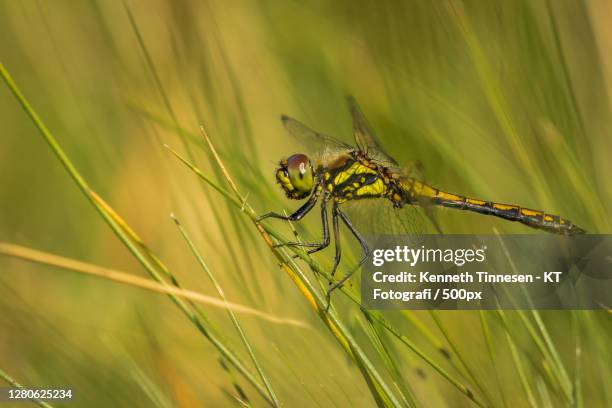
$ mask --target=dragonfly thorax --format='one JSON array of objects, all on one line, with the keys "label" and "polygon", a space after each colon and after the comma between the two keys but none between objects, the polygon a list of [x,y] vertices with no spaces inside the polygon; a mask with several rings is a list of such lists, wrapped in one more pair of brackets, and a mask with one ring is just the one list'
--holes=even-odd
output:
[{"label": "dragonfly thorax", "polygon": [[322,166],[317,169],[317,183],[325,193],[328,199],[332,199],[338,203],[354,200],[380,198],[386,198],[390,200],[394,207],[400,208],[411,200],[391,171],[385,167],[376,163],[361,152],[354,151],[342,160],[335,161],[340,165],[326,167]]}]

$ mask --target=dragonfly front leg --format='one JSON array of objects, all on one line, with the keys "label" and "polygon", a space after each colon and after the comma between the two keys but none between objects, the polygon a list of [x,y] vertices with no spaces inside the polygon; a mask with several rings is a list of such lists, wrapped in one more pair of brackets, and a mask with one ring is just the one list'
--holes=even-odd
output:
[{"label": "dragonfly front leg", "polygon": [[257,220],[258,222],[263,220],[267,218],[275,218],[284,220],[289,221],[298,221],[302,219],[314,207],[316,203],[318,198],[318,194],[313,194],[308,201],[292,214],[288,216],[274,212],[269,212],[261,216]]},{"label": "dragonfly front leg", "polygon": [[[274,245],[274,247],[291,246],[296,246],[314,248],[308,251],[309,254],[319,251],[329,246],[330,241],[327,215],[326,202],[324,198],[321,207],[321,214],[323,234],[322,242],[315,243],[293,242],[287,242]],[[299,221],[313,208],[317,201],[319,194],[314,193],[307,202],[294,213],[288,216],[272,212],[266,214],[260,217],[257,221],[267,218],[277,218],[289,221]]]},{"label": "dragonfly front leg", "polygon": [[310,254],[321,250],[329,246],[330,241],[326,203],[324,200],[321,204],[321,217],[322,223],[323,237],[322,242],[316,243],[293,242],[289,242],[277,244],[276,243],[275,247],[288,246],[296,246],[314,248],[307,251],[308,254]]}]

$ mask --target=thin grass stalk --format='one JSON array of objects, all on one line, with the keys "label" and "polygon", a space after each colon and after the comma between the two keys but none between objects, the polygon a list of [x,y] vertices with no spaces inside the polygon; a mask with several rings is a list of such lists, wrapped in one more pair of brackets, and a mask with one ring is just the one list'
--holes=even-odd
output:
[{"label": "thin grass stalk", "polygon": [[[537,331],[524,312],[519,310],[513,310],[514,314],[518,315],[521,321],[527,330],[532,339],[536,344],[541,354],[542,359],[538,360],[531,358],[524,349],[520,350],[527,358],[531,364],[538,372],[541,378],[547,381],[547,383],[554,392],[565,398],[567,404],[572,405],[571,400],[563,393],[563,386],[560,380],[559,372],[555,368],[554,363],[551,359],[548,351],[539,336]],[[499,323],[503,325],[505,324],[498,312],[497,316]],[[516,329],[512,329],[509,334],[512,338],[515,336]]]},{"label": "thin grass stalk", "polygon": [[536,310],[532,308],[531,312],[547,347],[552,357],[555,368],[559,371],[560,376],[562,380],[562,384],[564,392],[568,396],[570,401],[573,401],[572,390],[572,386],[571,382],[554,344],[543,321],[542,321],[540,313]]},{"label": "thin grass stalk", "polygon": [[174,405],[170,398],[155,384],[153,380],[139,365],[130,354],[120,343],[114,344],[114,348],[119,350],[120,356],[120,362],[122,367],[125,371],[129,372],[135,384],[137,384],[145,395],[149,398],[151,406],[155,406],[159,408],[174,408]]},{"label": "thin grass stalk", "polygon": [[[461,169],[461,177],[478,192],[487,191],[487,184],[483,181],[483,177],[474,167],[467,157],[458,150],[454,145],[452,139],[440,134],[432,125],[426,125],[423,130],[425,136],[422,140],[427,141],[427,143],[449,162],[449,168]],[[401,83],[411,84],[414,86],[404,90],[399,91],[399,94],[412,95],[416,89],[419,93],[419,97],[424,96],[432,101],[428,103],[437,110],[447,111],[454,122],[461,122],[468,126],[472,134],[483,139],[487,138],[487,132],[472,120],[469,115],[461,111],[458,107],[444,98],[431,92],[431,88],[408,75],[403,70],[394,70],[389,73],[389,77],[395,76],[401,78]],[[396,111],[397,120],[401,121],[404,114],[403,110]],[[402,106],[406,103],[397,97],[397,102],[392,105],[396,106]],[[392,93],[398,93],[397,89]]]},{"label": "thin grass stalk", "polygon": [[444,326],[437,315],[437,311],[431,310],[430,314],[436,325],[442,333],[447,342],[459,360],[462,366],[469,377],[476,386],[486,400],[488,406],[492,405],[492,401],[490,396],[484,387],[480,382],[467,363],[451,338],[448,332],[444,327]]},{"label": "thin grass stalk", "polygon": [[[606,336],[601,335],[602,322],[598,317],[604,320],[604,324],[608,324],[609,320],[612,315],[609,308],[600,314],[592,313],[584,313],[584,317],[585,341],[584,350],[595,350],[595,355],[601,357],[596,359],[597,374],[599,379],[598,384],[600,390],[602,390],[602,398],[604,406],[612,406],[612,390],[609,386],[612,382],[612,372],[609,367],[612,367],[612,353],[609,352],[610,346],[609,342]],[[585,343],[588,338],[589,342]]]},{"label": "thin grass stalk", "polygon": [[[229,216],[235,232],[237,240],[227,240],[224,244],[227,248],[229,253],[237,253],[237,243],[249,242],[254,245],[254,241],[248,240],[246,236],[246,232],[250,226],[240,222],[242,218],[228,207],[226,202],[222,201]],[[237,274],[234,278],[238,278],[240,284],[244,284],[246,281],[245,271],[251,271],[256,269],[252,258],[246,259],[247,267],[241,267],[239,260],[235,257],[229,257]],[[201,122],[203,117],[202,108],[196,97],[194,88],[189,86],[185,86],[184,81],[180,81],[184,91],[188,95],[191,107],[196,118]],[[250,300],[259,299],[264,299],[261,284],[257,280],[249,285],[245,286],[249,289],[245,292]],[[219,113],[213,108],[217,105],[213,100],[216,95],[210,87],[203,90],[210,107],[214,110],[213,116]],[[204,61],[200,76],[207,78],[207,83],[211,83],[215,80],[210,77],[210,66]],[[214,219],[222,219],[221,214],[223,209],[212,205],[211,210]],[[178,66],[182,68],[184,72],[188,71],[187,66],[192,63],[185,64],[186,59],[178,58]],[[208,188],[202,188],[204,196],[209,202],[212,198],[213,193]],[[213,165],[212,169],[216,178],[220,177],[219,171],[217,167]],[[205,54],[210,51],[206,44],[202,46],[205,48],[201,53]],[[207,150],[207,158],[210,163],[211,160],[211,154]],[[198,138],[198,146],[203,147],[202,141]],[[176,47],[174,52],[178,54]]]},{"label": "thin grass stalk", "polygon": [[579,108],[579,104],[572,83],[568,65],[562,45],[557,22],[551,2],[547,0],[546,5],[554,43],[556,52],[560,62],[559,67],[560,65],[561,72],[565,81],[571,104],[575,118],[578,124],[578,127],[582,137],[586,138],[587,133],[585,125]]},{"label": "thin grass stalk", "polygon": [[[96,201],[113,219],[127,234],[129,237],[149,259],[157,270],[162,272],[164,276],[169,279],[172,285],[178,288],[182,288],[178,280],[170,271],[167,267],[148,247],[144,242],[116,211],[94,192],[92,191],[92,196]],[[211,320],[193,303],[191,299],[187,298],[186,301],[196,315],[205,322],[208,327],[214,332],[218,335],[216,336],[222,339],[221,333],[217,325]]]},{"label": "thin grass stalk", "polygon": [[3,242],[0,242],[0,255],[3,255],[39,264],[56,267],[66,270],[85,274],[101,278],[166,295],[171,294],[209,306],[256,317],[269,322],[279,324],[285,324],[297,327],[307,328],[306,323],[294,319],[278,317],[253,308],[203,294],[195,291],[162,284],[155,281],[134,275],[69,258],[62,257],[57,255]]},{"label": "thin grass stalk", "polygon": [[385,402],[384,406],[393,406],[397,407],[401,406],[398,401],[380,375],[371,363],[367,357],[332,310],[326,311],[325,300],[320,296],[301,269],[295,262],[292,257],[287,254],[284,249],[280,250],[274,248],[271,240],[267,243],[274,252],[279,254],[277,258],[281,263],[281,265],[300,289],[313,308],[339,342],[347,352],[350,357],[355,361],[362,372],[371,389],[372,384],[377,392],[373,392],[374,396],[377,401],[381,399]]},{"label": "thin grass stalk", "polygon": [[[372,319],[368,319],[367,314],[363,313],[366,318],[367,325],[361,320],[357,320],[362,326],[369,339],[383,360],[388,371],[391,375],[395,382],[394,384],[405,406],[415,407],[414,397],[406,385],[401,373],[393,361],[389,352],[380,334],[376,329],[373,323]],[[322,274],[316,273],[314,275],[321,291],[326,291],[327,285],[323,278]],[[297,243],[302,241],[292,221],[288,221],[289,226],[293,234],[294,239]],[[333,303],[330,307],[335,311]],[[286,211],[283,211],[286,216]]]},{"label": "thin grass stalk", "polygon": [[[180,127],[179,121],[170,101],[155,64],[138,26],[137,22],[126,1],[124,0],[123,4],[131,26],[137,40],[138,45],[144,56],[148,68],[153,78],[155,86],[162,99],[164,105],[170,116],[175,127]],[[197,163],[195,155],[191,147],[185,134],[181,133],[179,137],[188,156],[192,162]],[[161,262],[154,257],[154,261],[161,266]],[[241,273],[240,267],[236,269]]]},{"label": "thin grass stalk", "polygon": [[[528,329],[534,340],[545,356],[550,361],[554,374],[558,381],[562,391],[568,402],[573,404],[572,385],[568,375],[545,325],[542,320],[539,312],[534,307],[531,299],[523,284],[521,288],[524,294],[526,300],[530,308],[530,313],[533,317],[546,347],[542,347],[541,342],[536,333],[530,328],[531,324],[527,325]],[[518,274],[517,269],[504,242],[496,229],[495,231],[503,251],[510,265],[513,274]],[[518,311],[519,315],[526,324],[529,320],[522,315],[523,311]]]},{"label": "thin grass stalk", "polygon": [[247,407],[251,407],[248,397],[246,393],[240,384],[234,372],[231,367],[226,364],[224,358],[220,356],[218,360],[220,367],[226,372],[235,391],[237,395],[232,394],[227,392],[228,397],[230,397],[232,401],[238,402],[240,406]]},{"label": "thin grass stalk", "polygon": [[[410,310],[399,310],[400,314],[413,325],[418,331],[436,350],[440,352],[445,359],[450,359],[450,354],[439,338],[418,318],[414,315],[414,311]],[[374,314],[378,315],[382,317],[380,313],[374,311]]]},{"label": "thin grass stalk", "polygon": [[[406,336],[394,327],[383,317],[381,313],[373,310],[362,309],[359,298],[350,288],[344,286],[338,289],[344,294],[354,303],[358,306],[367,318],[377,322],[385,329],[411,350],[427,364],[430,366],[460,391],[478,405],[480,405],[479,401],[475,400],[472,391],[465,385],[458,381],[432,359]],[[329,273],[320,267],[305,251],[292,247],[291,250],[301,259],[306,262],[314,273],[322,276],[329,281],[332,279]],[[437,349],[443,354],[445,358],[450,359],[450,354],[437,340],[434,344],[438,344]],[[268,228],[269,234],[280,242],[287,242],[280,235]]]},{"label": "thin grass stalk", "polygon": [[[245,333],[236,316],[232,310],[228,308],[227,310],[228,314],[246,349],[272,400],[276,406],[280,406],[278,399],[269,381],[256,357],[252,347],[245,334]],[[215,288],[220,298],[225,302],[227,302],[223,289],[216,279],[188,234],[177,217],[173,215],[170,216],[174,221],[182,236],[188,245],[191,251],[195,257],[198,263],[205,272]]]},{"label": "thin grass stalk", "polygon": [[[93,191],[60,146],[55,138],[23,95],[2,63],[0,63],[0,74],[10,90],[31,119],[53,152],[82,192],[113,231],[132,254],[152,277],[161,283],[168,284],[140,251],[117,222],[95,198]],[[232,353],[199,319],[183,300],[174,295],[170,294],[171,300],[180,308],[196,327],[238,370],[257,390],[268,403],[272,403],[263,387],[252,375],[237,356]]]},{"label": "thin grass stalk", "polygon": [[506,399],[503,390],[502,384],[497,367],[498,367],[495,355],[491,334],[484,310],[479,310],[480,321],[483,332],[483,336],[485,340],[487,346],[487,350],[495,376],[496,384],[504,407],[507,407]]},{"label": "thin grass stalk", "polygon": [[[273,248],[273,242],[267,232],[261,224],[257,222],[256,223],[257,217],[254,211],[244,202],[242,203],[232,196],[230,193],[219,186],[205,175],[196,167],[167,145],[164,145],[167,149],[189,168],[199,177],[230,201],[243,212],[247,214],[255,224],[259,232],[267,243],[273,250],[274,254],[281,263],[281,267],[288,273],[294,282],[308,301],[313,307],[318,308],[318,306],[312,293],[308,291],[304,284],[289,268],[279,251]],[[235,185],[232,180],[230,184],[235,187]],[[229,175],[225,170],[224,174]],[[236,194],[240,197],[240,194]]]},{"label": "thin grass stalk", "polygon": [[[556,364],[550,350],[545,343],[534,324],[529,318],[525,312],[521,310],[516,311],[519,318],[527,330],[528,333],[545,359],[545,366],[543,366],[543,373],[552,379],[567,401],[571,403],[573,399],[571,392],[571,385],[564,384],[564,380],[560,370],[556,368]],[[537,367],[540,368],[539,364]]]},{"label": "thin grass stalk", "polygon": [[366,324],[361,320],[359,320],[363,327],[364,332],[365,332],[381,357],[388,371],[394,380],[396,388],[405,405],[409,407],[416,407],[415,397],[406,382],[388,347],[385,343],[385,339],[383,336],[383,332],[377,327],[378,323],[377,323],[364,314]]},{"label": "thin grass stalk", "polygon": [[[168,112],[175,126],[180,127],[178,119],[169,98],[156,67],[133,14],[126,1],[123,0],[123,5],[130,22],[131,27],[135,35],[139,47],[144,56],[148,68],[153,78],[155,86],[162,99],[164,106]],[[193,151],[184,134],[179,134],[179,137],[188,156],[192,162],[197,163]],[[167,274],[167,269],[155,255],[143,245],[146,252],[151,255],[155,263]],[[178,285],[173,276],[170,276],[174,284]]]},{"label": "thin grass stalk", "polygon": [[574,150],[570,148],[565,137],[559,133],[558,129],[554,128],[544,129],[545,135],[544,139],[552,155],[558,158],[559,166],[563,173],[563,179],[568,180],[569,184],[577,197],[580,198],[585,207],[589,212],[591,223],[601,230],[608,230],[609,220],[591,178],[586,175],[582,166],[581,166]]},{"label": "thin grass stalk", "polygon": [[[543,375],[550,379],[551,381],[561,392],[568,402],[571,402],[571,397],[564,393],[564,386],[562,377],[558,370],[553,370],[555,364],[552,356],[550,352],[534,324],[524,310],[517,310],[514,311],[526,329],[529,335],[544,358],[544,365],[536,365]],[[515,308],[519,308],[516,302],[513,298],[509,297]],[[502,290],[507,293],[508,293],[504,287]]]},{"label": "thin grass stalk", "polygon": [[[1,379],[11,386],[17,388],[21,389],[25,389],[27,387],[22,386],[20,383],[10,376],[4,371],[0,368],[0,379]],[[34,398],[30,400],[39,406],[45,408],[53,408],[53,406],[39,399],[35,398]]]},{"label": "thin grass stalk", "polygon": [[[178,120],[162,82],[155,65],[132,13],[126,1],[123,0],[123,5],[130,22],[130,25],[136,37],[139,46],[145,58],[146,64],[152,74],[155,85],[162,99],[164,105],[176,126],[179,126]],[[191,160],[195,161],[195,157],[189,145],[185,139],[181,137],[181,139],[188,154]]]},{"label": "thin grass stalk", "polygon": [[[530,156],[523,140],[519,134],[510,116],[510,111],[491,67],[467,16],[462,8],[462,4],[451,2],[448,6],[456,24],[465,42],[479,77],[482,81],[483,90],[512,152],[514,156],[527,174],[537,179],[541,186],[546,185],[540,171]],[[545,193],[543,188],[533,189],[540,202],[547,205],[551,202],[549,195]]]},{"label": "thin grass stalk", "polygon": [[[384,318],[380,312],[361,308],[360,300],[356,294],[350,289],[343,286],[340,289],[341,293],[345,294],[352,302],[356,304],[367,317],[377,322],[390,333],[406,346],[426,363],[476,404],[482,406],[480,402],[476,400],[470,388],[453,377],[407,337],[394,327],[389,321]],[[306,262],[314,273],[322,276],[329,281],[332,279],[331,275],[323,269],[309,256],[302,250],[295,248],[289,248],[301,259]],[[279,235],[268,228],[268,233],[280,242],[287,242]],[[437,349],[440,350],[446,359],[451,358],[447,350],[441,346]]]},{"label": "thin grass stalk", "polygon": [[501,310],[499,310],[498,313],[502,321],[507,340],[515,366],[521,382],[522,387],[525,393],[527,400],[529,404],[532,408],[536,408],[537,404],[527,378],[524,367],[513,339],[512,339],[506,318],[505,313]]},{"label": "thin grass stalk", "polygon": [[[319,408],[323,408],[323,406],[317,399],[315,395],[305,384],[304,380],[297,373],[288,358],[278,346],[274,343],[274,347],[276,351],[276,355],[288,370],[295,378],[298,383],[301,384],[303,389],[307,393],[311,400],[309,402],[316,404]],[[329,394],[326,393],[326,395],[329,399]],[[331,397],[330,400],[331,403]]]},{"label": "thin grass stalk", "polygon": [[[203,5],[206,9],[206,11],[211,17],[210,21],[211,35],[216,43],[223,66],[223,72],[227,75],[235,105],[238,111],[238,120],[242,123],[243,129],[247,136],[244,141],[248,146],[248,150],[256,154],[258,147],[254,140],[253,134],[250,123],[248,119],[247,110],[243,95],[240,90],[238,77],[230,61],[225,47],[222,42],[222,35],[214,16],[214,11],[208,2]],[[247,161],[248,168],[261,179],[262,175],[258,167],[253,165],[254,161]]]},{"label": "thin grass stalk", "polygon": [[542,377],[538,375],[535,379],[536,386],[540,396],[541,406],[547,408],[554,408],[551,398],[549,390],[545,382]]},{"label": "thin grass stalk", "polygon": [[580,324],[579,311],[573,310],[571,312],[572,329],[575,347],[574,354],[575,361],[574,378],[573,384],[575,407],[580,408],[584,407],[582,388],[582,337]]}]

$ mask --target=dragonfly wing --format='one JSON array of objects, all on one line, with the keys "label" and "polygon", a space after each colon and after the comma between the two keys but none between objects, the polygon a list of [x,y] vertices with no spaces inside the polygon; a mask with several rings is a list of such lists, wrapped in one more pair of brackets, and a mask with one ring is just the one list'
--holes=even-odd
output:
[{"label": "dragonfly wing", "polygon": [[[410,185],[412,180],[416,180],[427,183],[423,163],[417,160],[391,170],[394,171],[399,172],[401,178],[406,179],[405,185]],[[416,203],[422,208],[424,214],[429,220],[431,224],[439,234],[442,234],[443,232],[438,222],[435,212],[435,206],[431,205],[431,202],[424,200],[420,200]]]},{"label": "dragonfly wing", "polygon": [[381,199],[370,199],[349,201],[341,205],[341,209],[345,212],[358,231],[363,234],[368,235],[401,234],[421,234],[427,231],[427,223],[421,209],[415,206],[407,205],[400,209],[394,208],[388,200],[380,198]]},{"label": "dragonfly wing", "polygon": [[354,135],[356,143],[360,150],[367,154],[369,158],[386,165],[398,166],[397,162],[389,155],[384,150],[380,142],[373,132],[368,124],[366,119],[355,99],[351,96],[347,96],[347,101],[352,118]]},{"label": "dragonfly wing", "polygon": [[345,153],[349,151],[355,150],[355,148],[335,138],[315,131],[299,121],[283,114],[281,118],[283,125],[290,135],[306,148],[309,155],[324,164],[329,158],[336,157],[340,153]]}]

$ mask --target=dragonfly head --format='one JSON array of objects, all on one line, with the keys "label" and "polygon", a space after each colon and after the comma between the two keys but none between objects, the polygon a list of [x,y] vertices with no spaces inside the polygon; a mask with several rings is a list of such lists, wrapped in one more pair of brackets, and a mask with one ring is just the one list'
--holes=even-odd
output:
[{"label": "dragonfly head", "polygon": [[281,186],[288,198],[293,199],[300,200],[309,196],[312,190],[314,182],[314,174],[311,162],[307,156],[303,154],[294,154],[288,158],[280,161],[279,167],[276,171],[276,180]]}]

